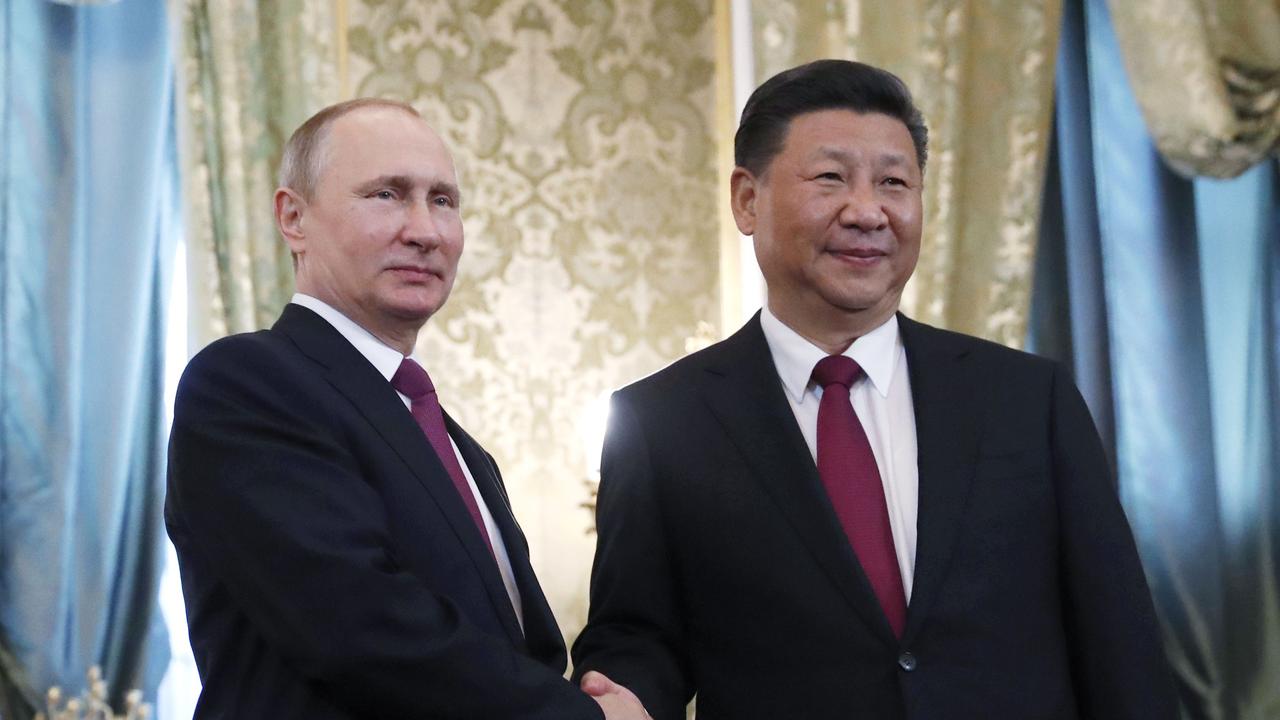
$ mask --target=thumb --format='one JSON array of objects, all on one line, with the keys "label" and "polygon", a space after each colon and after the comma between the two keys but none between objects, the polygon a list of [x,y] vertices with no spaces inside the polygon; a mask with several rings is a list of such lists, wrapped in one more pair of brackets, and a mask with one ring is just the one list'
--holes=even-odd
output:
[{"label": "thumb", "polygon": [[615,683],[602,673],[595,671],[589,671],[581,677],[580,686],[582,691],[591,696],[596,697],[610,693],[619,689]]}]

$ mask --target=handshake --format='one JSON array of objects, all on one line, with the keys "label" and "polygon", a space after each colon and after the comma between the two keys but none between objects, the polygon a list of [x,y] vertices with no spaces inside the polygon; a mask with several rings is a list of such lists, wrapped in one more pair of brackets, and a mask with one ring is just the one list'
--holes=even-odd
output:
[{"label": "handshake", "polygon": [[631,719],[644,720],[651,718],[637,697],[628,689],[614,682],[603,674],[595,671],[589,671],[583,675],[580,685],[582,690],[596,701],[604,712],[606,720],[624,720]]}]

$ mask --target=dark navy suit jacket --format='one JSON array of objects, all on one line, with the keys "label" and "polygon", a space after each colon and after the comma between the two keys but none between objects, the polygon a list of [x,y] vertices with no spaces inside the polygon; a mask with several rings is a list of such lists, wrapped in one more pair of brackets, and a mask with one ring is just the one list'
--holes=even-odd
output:
[{"label": "dark navy suit jacket", "polygon": [[567,658],[560,633],[530,565],[527,543],[514,518],[493,459],[450,419],[447,425],[502,533],[522,598],[525,628],[521,630],[492,555],[427,440],[389,383],[326,321],[308,309],[290,304],[271,330],[219,339],[191,360],[178,389],[171,440],[166,522],[179,557],[192,646],[204,686],[195,717],[229,719],[464,718],[597,719],[603,716],[596,704],[562,678]]},{"label": "dark navy suit jacket", "polygon": [[657,720],[677,720],[696,691],[698,720],[832,719],[945,720],[1109,718],[1173,720],[1178,712],[1151,599],[1098,435],[1079,393],[1064,372],[1050,361],[900,318],[917,426],[919,497],[914,583],[903,638],[895,638],[841,529],[785,396],[757,317],[733,336],[615,394],[605,447],[598,507],[598,541],[587,626],[574,644],[575,674],[596,668],[634,691]]}]

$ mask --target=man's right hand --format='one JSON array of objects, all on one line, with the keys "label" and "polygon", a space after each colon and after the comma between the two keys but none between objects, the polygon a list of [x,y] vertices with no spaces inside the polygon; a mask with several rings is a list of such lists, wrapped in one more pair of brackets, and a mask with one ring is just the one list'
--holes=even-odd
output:
[{"label": "man's right hand", "polygon": [[600,672],[588,671],[581,679],[580,687],[600,705],[605,714],[606,720],[652,720],[650,716],[637,697],[628,689],[614,682]]}]

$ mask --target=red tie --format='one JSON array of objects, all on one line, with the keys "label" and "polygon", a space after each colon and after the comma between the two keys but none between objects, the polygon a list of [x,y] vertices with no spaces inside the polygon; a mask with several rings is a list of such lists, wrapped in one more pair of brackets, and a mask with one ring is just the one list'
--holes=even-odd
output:
[{"label": "red tie", "polygon": [[896,636],[901,637],[905,622],[906,602],[900,570],[897,561],[882,482],[870,444],[850,402],[850,387],[863,372],[855,361],[845,356],[829,356],[817,362],[812,375],[813,381],[823,387],[817,422],[817,463],[819,474],[836,514]]},{"label": "red tie", "polygon": [[411,402],[411,412],[449,475],[455,487],[491,552],[493,552],[492,545],[475,498],[467,481],[449,439],[435,389],[426,371],[410,358],[405,358],[391,379],[392,387],[407,396]]}]

